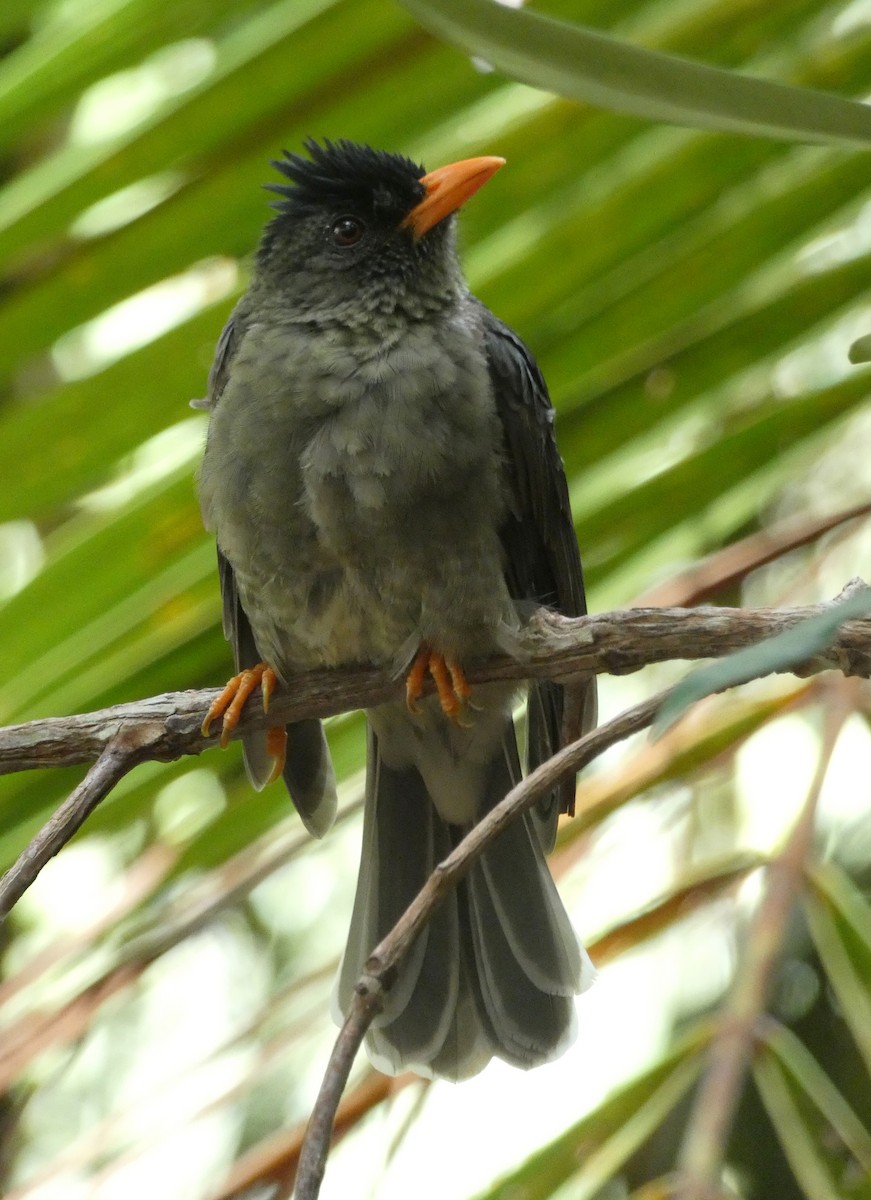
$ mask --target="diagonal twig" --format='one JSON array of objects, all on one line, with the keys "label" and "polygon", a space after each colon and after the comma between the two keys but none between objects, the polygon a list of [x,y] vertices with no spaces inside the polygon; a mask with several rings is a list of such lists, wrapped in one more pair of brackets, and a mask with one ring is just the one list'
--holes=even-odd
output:
[{"label": "diagonal twig", "polygon": [[116,734],[106,745],[81,782],[55,812],[0,881],[0,919],[4,918],[36,878],[44,866],[70,839],[94,809],[123,776],[147,756],[147,743],[137,736],[136,730],[126,730]]},{"label": "diagonal twig", "polygon": [[817,516],[786,520],[751,534],[714,552],[677,574],[645,590],[633,603],[638,606],[693,606],[710,599],[741,582],[751,572],[778,559],[793,550],[809,545],[833,530],[857,521],[871,513],[871,502],[864,502],[821,517]]},{"label": "diagonal twig", "polygon": [[373,1019],[382,1008],[386,982],[426,922],[492,842],[514,820],[529,809],[559,781],[582,768],[609,747],[650,726],[667,692],[662,692],[628,710],[558,752],[518,784],[469,833],[433,873],[392,930],[373,951],[366,963],[364,976],[358,981],[351,1007],[333,1049],[305,1136],[294,1195],[299,1200],[316,1200],[324,1174],[336,1110],[357,1053]]}]

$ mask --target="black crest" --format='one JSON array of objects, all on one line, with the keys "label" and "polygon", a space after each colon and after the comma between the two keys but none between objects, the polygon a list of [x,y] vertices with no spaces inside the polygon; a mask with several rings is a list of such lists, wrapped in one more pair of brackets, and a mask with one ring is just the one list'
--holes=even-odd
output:
[{"label": "black crest", "polygon": [[420,180],[425,173],[422,166],[403,156],[345,140],[334,142],[325,139],[322,145],[310,137],[304,142],[309,158],[284,150],[282,159],[272,161],[272,165],[292,183],[288,184],[269,184],[265,186],[281,198],[271,205],[281,213],[293,216],[302,215],[328,206],[336,210],[347,209],[353,212],[366,210],[399,220],[425,195]]}]

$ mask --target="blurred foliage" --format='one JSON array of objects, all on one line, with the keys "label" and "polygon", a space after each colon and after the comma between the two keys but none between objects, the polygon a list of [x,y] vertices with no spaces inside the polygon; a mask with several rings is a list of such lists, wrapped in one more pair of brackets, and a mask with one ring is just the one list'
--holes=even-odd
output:
[{"label": "blurred foliage", "polygon": [[[201,529],[193,478],[205,426],[186,402],[203,394],[211,353],[267,214],[268,160],[308,135],[360,139],[435,164],[478,153],[502,153],[510,164],[463,214],[462,235],[471,287],[532,346],[553,391],[592,607],[621,604],[700,559],[788,519],[812,531],[820,517],[868,500],[871,466],[867,370],[848,364],[848,344],[868,330],[871,197],[866,152],[691,131],[585,107],[511,80],[429,35],[393,0],[6,0],[0,8],[0,629],[0,720],[9,723],[222,680],[231,660],[221,633],[213,545]],[[254,797],[244,780],[237,748],[190,763],[145,766],[125,780],[18,907],[5,945],[0,1072],[8,1097],[0,1130],[10,1196],[209,1196],[242,1154],[306,1114],[331,1036],[325,998],[347,920],[356,859],[361,720],[335,720],[330,733],[349,816],[323,846],[307,844],[279,786]],[[496,1129],[490,1155],[508,1175],[495,1187],[472,1175],[460,1195],[617,1199],[671,1171],[709,1024],[669,1036],[718,997],[700,994],[693,961],[701,943],[736,953],[750,906],[745,761],[769,764],[758,790],[780,800],[792,762],[813,754],[821,705],[838,704],[868,720],[868,690],[838,681],[758,687],[706,702],[656,746],[631,747],[583,782],[555,864],[586,936],[616,967],[650,961],[657,986],[642,999],[666,1031],[631,1068],[619,1065],[617,1024],[591,1031],[612,1070],[589,1067],[599,1093],[553,1098],[535,1152]],[[790,933],[767,1028],[730,1150],[730,1183],[742,1197],[867,1196],[871,1044],[868,780],[853,760],[839,775],[842,805],[825,826],[827,858],[810,873],[807,920]],[[543,13],[721,67],[855,97],[871,89],[871,3],[815,0],[541,0]],[[378,1094],[358,1108],[325,1187],[387,1197],[404,1155],[435,1137],[439,1085]],[[871,537],[856,519],[723,586],[723,603],[827,600],[869,561]],[[0,789],[0,857],[7,866],[81,773],[60,771],[5,778]],[[677,673],[662,667],[601,687],[606,715]],[[867,726],[855,721],[849,743],[867,753]],[[595,1010],[595,991],[581,1001],[582,1030]],[[477,1084],[449,1093],[456,1112]]]}]

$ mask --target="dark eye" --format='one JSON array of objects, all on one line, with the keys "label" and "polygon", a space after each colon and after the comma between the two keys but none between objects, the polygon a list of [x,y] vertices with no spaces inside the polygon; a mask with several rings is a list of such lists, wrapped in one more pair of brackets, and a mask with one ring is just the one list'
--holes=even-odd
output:
[{"label": "dark eye", "polygon": [[334,242],[340,247],[348,247],[358,243],[365,231],[365,227],[362,221],[354,217],[347,216],[338,219],[333,225],[331,231]]}]

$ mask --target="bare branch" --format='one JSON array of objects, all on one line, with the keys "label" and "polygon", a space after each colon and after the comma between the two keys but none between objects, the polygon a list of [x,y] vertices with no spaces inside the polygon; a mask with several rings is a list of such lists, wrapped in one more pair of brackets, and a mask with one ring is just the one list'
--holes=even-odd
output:
[{"label": "bare branch", "polygon": [[308,1121],[301,1148],[295,1188],[282,1194],[293,1194],[300,1200],[317,1200],[324,1174],[337,1111],[355,1058],[371,1022],[381,1009],[383,1004],[381,983],[373,978],[373,986],[362,980],[358,983],[351,1008],[341,1029],[331,1054],[314,1109]]},{"label": "bare branch", "polygon": [[35,879],[44,866],[69,840],[99,803],[124,775],[148,755],[133,730],[116,734],[107,744],[82,781],[56,811],[0,881],[0,920],[5,917]]},{"label": "bare branch", "polygon": [[[531,678],[567,679],[591,673],[628,674],[656,662],[717,658],[771,637],[829,608],[830,604],[786,609],[680,608],[640,608],[569,619],[541,609],[518,636],[518,654],[463,665],[470,683]],[[38,768],[93,762],[120,731],[134,729],[143,746],[142,760],[172,761],[217,745],[218,733],[203,739],[198,726],[217,689],[166,694],[86,714],[39,720],[0,729],[0,774]],[[238,731],[306,717],[323,717],[403,698],[403,684],[377,668],[355,667],[308,673],[274,695],[268,719],[255,705],[249,705]],[[871,677],[871,620],[846,621],[833,645],[803,667],[802,675],[833,668],[847,675]]]},{"label": "bare branch", "polygon": [[[0,773],[83,762],[95,763],[86,777],[24,853],[0,885],[0,913],[6,913],[52,855],[59,850],[116,782],[139,761],[170,761],[214,745],[219,737],[202,738],[199,723],[216,690],[169,694],[84,715],[36,721],[0,730]],[[770,637],[832,607],[824,605],[781,610],[695,609],[637,609],[570,620],[540,609],[521,633],[516,655],[466,665],[469,682],[553,678],[568,682],[595,673],[627,674],[651,663],[677,659],[717,658]],[[320,1189],[336,1113],[353,1061],[373,1018],[383,1005],[383,994],[394,969],[434,911],[501,831],[563,778],[575,772],[609,746],[650,725],[664,698],[664,693],[644,702],[562,750],[511,791],[438,867],[392,931],[374,951],[359,982],[354,1003],[338,1039],[302,1146],[297,1194],[301,1200],[314,1200]],[[244,716],[244,728],[331,714],[403,698],[401,682],[372,667],[306,674],[275,697],[268,717],[254,705]],[[845,622],[832,645],[801,666],[801,675],[831,669],[866,678],[871,676],[871,619]],[[857,580],[844,591],[864,586]]]},{"label": "bare branch", "polygon": [[[232,1167],[226,1179],[209,1195],[208,1200],[245,1200],[257,1186],[290,1189],[296,1176],[305,1129],[305,1123],[275,1132],[244,1152]],[[352,1129],[378,1105],[410,1084],[420,1085],[423,1081],[411,1073],[389,1078],[372,1068],[356,1087],[344,1096],[336,1117],[334,1139]]]},{"label": "bare branch", "polygon": [[511,822],[529,809],[559,781],[582,768],[609,747],[650,726],[667,692],[660,693],[632,708],[558,752],[517,785],[466,836],[447,858],[440,863],[389,934],[374,949],[358,982],[352,1006],[336,1042],[305,1134],[294,1195],[300,1200],[316,1200],[322,1181],[337,1108],[354,1060],[373,1018],[381,1011],[387,982],[427,921],[487,848]]}]

